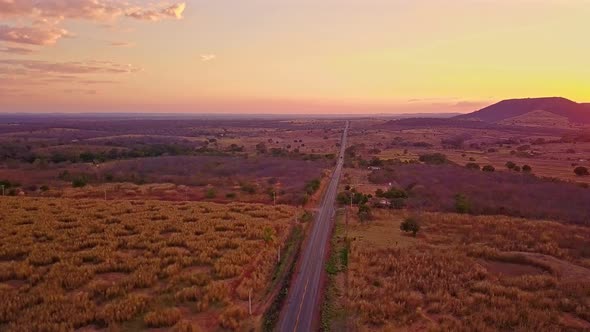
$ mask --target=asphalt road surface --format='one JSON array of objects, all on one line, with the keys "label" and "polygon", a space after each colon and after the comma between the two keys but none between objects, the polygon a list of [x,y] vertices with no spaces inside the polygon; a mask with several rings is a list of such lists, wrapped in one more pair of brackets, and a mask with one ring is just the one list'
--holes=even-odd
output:
[{"label": "asphalt road surface", "polygon": [[321,285],[325,271],[326,249],[330,237],[335,209],[335,202],[339,181],[343,166],[349,123],[347,122],[342,136],[340,152],[336,166],[322,200],[308,239],[305,244],[295,278],[288,293],[287,302],[284,306],[278,327],[280,332],[289,332],[298,331],[309,332],[315,327],[314,320],[319,318],[321,301],[320,296]]}]

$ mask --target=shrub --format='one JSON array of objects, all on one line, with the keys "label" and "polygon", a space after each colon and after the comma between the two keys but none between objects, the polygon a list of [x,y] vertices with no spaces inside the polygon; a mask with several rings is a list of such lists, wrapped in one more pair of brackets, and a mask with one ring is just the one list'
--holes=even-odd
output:
[{"label": "shrub", "polygon": [[246,193],[251,194],[257,193],[256,192],[256,188],[253,184],[245,183],[241,185],[241,190]]},{"label": "shrub", "polygon": [[480,170],[481,168],[479,164],[472,162],[468,163],[467,163],[465,167],[468,169],[476,170]]},{"label": "shrub", "polygon": [[517,165],[515,166],[514,166],[513,170],[516,172],[520,172],[521,171],[521,167]]},{"label": "shrub", "polygon": [[172,331],[175,332],[199,332],[203,330],[197,325],[187,320],[181,320],[172,327]]},{"label": "shrub", "polygon": [[513,169],[517,166],[516,165],[514,162],[510,161],[508,161],[505,165],[507,168],[512,170]]},{"label": "shrub", "polygon": [[578,176],[586,176],[590,175],[590,174],[587,168],[582,166],[579,166],[574,169],[574,173]]},{"label": "shrub", "polygon": [[523,165],[522,167],[522,171],[526,173],[528,173],[532,172],[532,167],[528,165]]},{"label": "shrub", "polygon": [[237,306],[232,306],[223,312],[220,317],[220,322],[221,326],[227,329],[233,330],[237,330],[241,327],[241,322],[247,317],[247,313],[245,309],[241,307]]},{"label": "shrub", "polygon": [[216,197],[216,192],[214,188],[210,188],[206,190],[205,197],[208,199],[212,199]]},{"label": "shrub", "polygon": [[435,165],[444,164],[448,161],[446,155],[439,153],[433,153],[431,154],[425,154],[420,156],[419,159],[420,161],[425,163],[428,164],[433,164]]},{"label": "shrub", "polygon": [[494,172],[496,168],[491,165],[485,165],[482,169],[482,171],[487,172]]},{"label": "shrub", "polygon": [[75,178],[72,182],[72,186],[75,188],[81,188],[86,186],[87,184],[87,180],[81,177],[77,177],[79,178]]},{"label": "shrub", "polygon": [[304,189],[307,194],[310,195],[314,194],[320,187],[321,182],[320,181],[319,179],[314,179],[306,184]]},{"label": "shrub", "polygon": [[420,229],[420,226],[417,220],[413,217],[409,217],[404,220],[400,225],[400,230],[406,232],[411,232],[415,237]]},{"label": "shrub", "polygon": [[463,194],[459,194],[455,195],[455,208],[456,212],[461,213],[469,213],[471,208],[470,203],[467,197]]},{"label": "shrub", "polygon": [[181,317],[181,313],[179,309],[175,308],[165,308],[167,309],[162,309],[150,312],[145,315],[144,321],[147,326],[156,328],[161,327],[168,327],[172,326],[178,322]]},{"label": "shrub", "polygon": [[365,204],[361,204],[360,206],[359,204],[358,215],[358,216],[361,222],[364,222],[370,220],[372,216],[371,214],[371,210],[369,206]]}]

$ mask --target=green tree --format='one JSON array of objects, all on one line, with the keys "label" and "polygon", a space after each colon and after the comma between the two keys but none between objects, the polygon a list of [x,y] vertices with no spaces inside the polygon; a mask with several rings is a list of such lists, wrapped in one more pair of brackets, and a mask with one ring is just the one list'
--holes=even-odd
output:
[{"label": "green tree", "polygon": [[404,220],[400,225],[400,230],[406,232],[411,232],[415,238],[420,229],[420,225],[417,220],[413,217],[409,217]]},{"label": "green tree", "polygon": [[482,171],[487,172],[494,172],[496,168],[491,165],[485,165],[482,169]]},{"label": "green tree", "polygon": [[274,230],[270,227],[265,227],[263,230],[263,239],[266,244],[268,244],[274,241]]},{"label": "green tree", "polygon": [[216,192],[214,188],[210,188],[206,190],[205,197],[208,199],[212,199],[216,197]]},{"label": "green tree", "polygon": [[469,201],[467,197],[463,194],[458,194],[456,195],[455,196],[455,208],[456,212],[464,214],[470,212],[471,208],[470,202]]},{"label": "green tree", "polygon": [[87,184],[87,182],[85,178],[81,177],[76,177],[72,182],[72,186],[75,188],[81,188],[86,186]]},{"label": "green tree", "polygon": [[582,166],[579,166],[574,169],[574,173],[578,176],[586,176],[590,175],[590,173],[587,168]]},{"label": "green tree", "polygon": [[370,220],[372,216],[370,207],[369,206],[365,204],[360,204],[359,207],[357,215],[358,215],[359,219],[361,222],[365,222]]}]

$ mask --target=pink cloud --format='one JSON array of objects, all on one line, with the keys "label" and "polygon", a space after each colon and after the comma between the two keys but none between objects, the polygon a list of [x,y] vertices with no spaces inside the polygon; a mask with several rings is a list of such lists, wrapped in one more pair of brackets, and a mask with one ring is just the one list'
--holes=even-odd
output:
[{"label": "pink cloud", "polygon": [[5,53],[15,54],[20,55],[25,55],[30,54],[34,52],[34,50],[26,48],[16,47],[7,47],[3,48],[0,48],[0,52]]},{"label": "pink cloud", "polygon": [[31,13],[33,9],[33,4],[32,0],[0,0],[0,17],[10,17],[14,16],[27,15]]},{"label": "pink cloud", "polygon": [[[139,72],[142,69],[129,64],[122,64],[106,61],[95,61],[95,60],[83,62],[54,62],[34,60],[0,60],[0,64],[9,67],[4,69],[23,69],[29,72],[25,74],[34,74],[37,72],[43,73],[66,74],[121,74]],[[0,66],[0,74],[3,73],[3,68]]]},{"label": "pink cloud", "polygon": [[134,43],[130,42],[110,42],[110,46],[117,47],[131,47],[135,45]]},{"label": "pink cloud", "polygon": [[37,45],[53,45],[60,39],[68,35],[67,31],[59,27],[62,20],[73,19],[92,21],[112,21],[122,17],[126,17],[139,20],[156,21],[167,19],[181,19],[186,6],[184,2],[166,6],[161,4],[145,6],[136,6],[133,2],[113,0],[43,0],[39,1],[27,0],[0,0],[0,18],[16,18],[19,22],[26,21],[32,23],[29,27],[0,25],[0,41],[22,44]]},{"label": "pink cloud", "polygon": [[143,9],[133,10],[129,11],[126,15],[127,16],[135,19],[151,21],[159,21],[166,18],[179,19],[183,19],[183,13],[186,7],[186,3],[180,3],[161,9],[155,9],[141,10]]},{"label": "pink cloud", "polygon": [[64,29],[50,26],[46,27],[13,27],[5,25],[0,25],[0,40],[19,44],[40,45],[51,45],[56,43],[61,38],[68,35],[68,32]]}]

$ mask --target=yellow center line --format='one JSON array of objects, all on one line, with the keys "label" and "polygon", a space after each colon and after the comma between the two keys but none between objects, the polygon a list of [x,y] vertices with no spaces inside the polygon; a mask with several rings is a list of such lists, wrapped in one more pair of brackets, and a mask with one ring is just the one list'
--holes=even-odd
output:
[{"label": "yellow center line", "polygon": [[296,331],[298,326],[300,316],[305,297],[306,294],[309,281],[309,278],[308,278],[305,285],[304,290],[303,296],[302,296],[298,312],[295,324],[293,331]]}]

